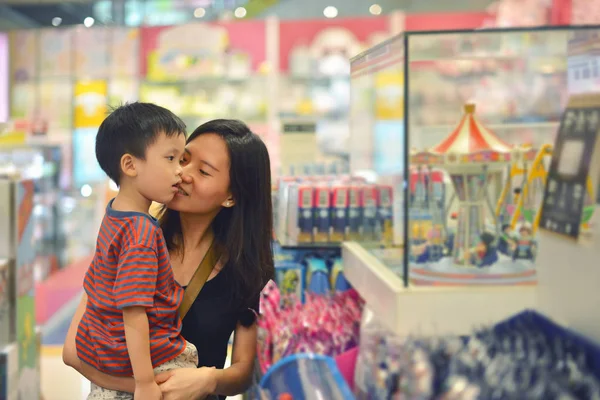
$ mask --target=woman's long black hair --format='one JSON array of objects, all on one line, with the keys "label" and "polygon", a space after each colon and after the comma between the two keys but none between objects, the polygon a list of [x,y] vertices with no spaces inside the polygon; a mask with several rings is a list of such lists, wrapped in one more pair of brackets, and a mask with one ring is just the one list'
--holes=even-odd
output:
[{"label": "woman's long black hair", "polygon": [[[216,119],[200,125],[189,137],[188,143],[201,135],[210,133],[219,135],[225,142],[229,151],[230,165],[230,190],[235,203],[233,207],[221,209],[212,223],[216,243],[223,248],[228,258],[227,274],[232,277],[231,282],[235,287],[236,296],[250,308],[264,286],[274,275],[274,266],[272,244],[273,215],[271,196],[271,172],[269,155],[264,142],[241,121],[225,119]],[[181,250],[182,240],[181,222],[178,211],[166,210],[159,219],[169,250]]]}]

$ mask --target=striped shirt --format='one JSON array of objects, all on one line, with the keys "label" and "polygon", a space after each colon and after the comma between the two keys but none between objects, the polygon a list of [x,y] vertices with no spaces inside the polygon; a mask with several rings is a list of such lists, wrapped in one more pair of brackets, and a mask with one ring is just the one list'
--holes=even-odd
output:
[{"label": "striped shirt", "polygon": [[150,349],[153,368],[177,357],[185,349],[185,340],[181,334],[181,323],[178,313],[178,308],[183,298],[184,290],[174,279],[164,238],[157,221],[150,216],[142,213],[117,211],[111,208],[112,200],[108,205],[99,232],[94,257],[84,279],[84,288],[88,296],[87,308],[78,327],[76,342],[78,355],[81,360],[104,372],[115,375],[131,376],[133,372],[127,350],[122,310],[127,307],[139,306],[146,308],[150,331]]}]

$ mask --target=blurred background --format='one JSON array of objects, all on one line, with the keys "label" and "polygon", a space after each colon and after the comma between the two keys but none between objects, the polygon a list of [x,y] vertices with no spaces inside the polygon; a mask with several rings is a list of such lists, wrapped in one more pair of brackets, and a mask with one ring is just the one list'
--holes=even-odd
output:
[{"label": "blurred background", "polygon": [[[449,176],[429,173],[421,188],[428,203],[409,216],[418,222],[404,227],[404,202],[417,202],[421,172],[406,170],[408,154],[435,147],[476,111],[476,120],[459,134],[496,139],[531,150],[526,168],[503,170],[486,189],[494,206],[489,218],[504,218],[515,231],[526,222],[536,225],[547,172],[533,176],[529,172],[550,162],[535,155],[553,143],[569,95],[597,89],[600,80],[596,56],[574,50],[577,40],[567,26],[600,23],[600,1],[594,0],[81,0],[0,0],[0,175],[0,210],[7,211],[0,238],[0,306],[16,310],[19,340],[32,348],[28,365],[45,400],[78,400],[84,398],[90,384],[62,364],[60,353],[64,337],[80,295],[82,278],[89,264],[106,203],[117,191],[95,161],[95,134],[110,107],[136,100],[164,105],[183,118],[190,130],[211,118],[243,119],[266,142],[271,158],[275,207],[276,255],[282,277],[295,267],[303,277],[296,301],[307,304],[303,293],[327,294],[330,310],[349,300],[357,309],[339,329],[351,331],[347,344],[321,353],[340,355],[358,342],[362,308],[373,292],[349,299],[330,298],[331,292],[345,292],[353,286],[343,278],[342,240],[358,241],[395,276],[406,281],[404,247],[430,245],[437,227],[455,229],[457,206],[450,197],[455,188]],[[297,183],[306,178],[314,191],[324,180],[330,185],[360,186],[361,207],[366,207],[366,185],[377,185],[378,228],[367,238],[362,225],[356,237],[349,233],[351,222],[337,239],[333,225],[324,245],[313,237],[303,242],[296,228],[287,225],[303,207],[297,200]],[[456,278],[454,269],[435,270],[442,281],[470,285],[479,278]],[[518,284],[535,284],[533,267],[522,267]],[[28,303],[11,304],[8,286],[29,297]],[[505,194],[528,183],[528,202]],[[2,353],[0,378],[11,376],[8,353]],[[421,265],[413,270],[429,286],[432,273]],[[14,233],[16,221],[26,215],[26,235]],[[0,321],[7,328],[15,313],[0,312]],[[11,333],[5,328],[0,347],[11,344]],[[412,199],[402,197],[410,176]],[[262,373],[276,360],[261,360]],[[507,269],[498,282],[503,283],[515,271]],[[404,41],[402,32],[423,32]],[[553,25],[564,26],[554,30],[530,29]],[[319,283],[317,271],[326,273],[325,283]],[[410,230],[411,244],[405,242],[405,230]],[[342,205],[350,211],[352,199]],[[266,336],[276,334],[263,327]]]}]

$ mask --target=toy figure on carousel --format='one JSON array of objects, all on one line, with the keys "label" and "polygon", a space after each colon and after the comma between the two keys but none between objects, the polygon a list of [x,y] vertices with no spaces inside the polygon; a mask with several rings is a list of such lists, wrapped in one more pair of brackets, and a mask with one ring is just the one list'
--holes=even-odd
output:
[{"label": "toy figure on carousel", "polygon": [[428,231],[426,240],[423,244],[417,245],[413,247],[413,253],[415,256],[415,262],[420,263],[437,262],[449,254],[447,246],[447,241],[444,240],[443,234],[441,226],[438,225],[433,227]]},{"label": "toy figure on carousel", "polygon": [[527,260],[534,261],[536,256],[537,248],[537,244],[532,235],[532,228],[527,224],[523,224],[519,230],[519,237],[516,243],[516,247],[513,253],[513,261],[520,259],[521,260]]},{"label": "toy figure on carousel", "polygon": [[497,248],[499,252],[505,255],[509,256],[513,256],[518,238],[515,237],[511,231],[511,228],[509,224],[504,224],[502,227],[502,231],[498,239],[498,243]]},{"label": "toy figure on carousel", "polygon": [[479,268],[483,268],[491,266],[498,261],[498,256],[496,247],[495,243],[495,239],[494,235],[488,232],[483,232],[480,236],[480,243],[471,250],[470,257],[471,264]]}]

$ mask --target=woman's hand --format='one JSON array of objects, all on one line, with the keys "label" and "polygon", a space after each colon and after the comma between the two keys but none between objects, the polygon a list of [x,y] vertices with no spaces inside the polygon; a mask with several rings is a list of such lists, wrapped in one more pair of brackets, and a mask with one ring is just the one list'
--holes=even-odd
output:
[{"label": "woman's hand", "polygon": [[163,394],[163,400],[198,400],[203,399],[215,393],[217,386],[217,378],[218,370],[214,368],[201,367],[203,368],[183,368],[165,372],[157,375],[156,380]]},{"label": "woman's hand", "polygon": [[137,383],[134,394],[134,400],[162,400],[163,396],[161,390],[156,382],[151,381],[149,382],[141,383]]}]

